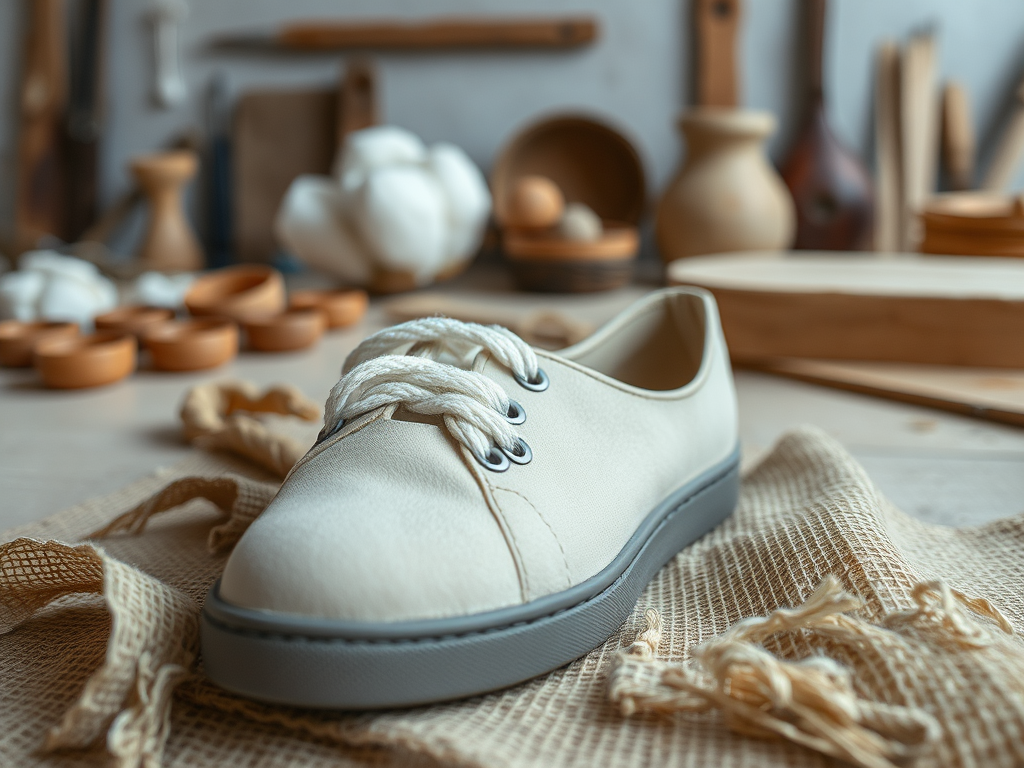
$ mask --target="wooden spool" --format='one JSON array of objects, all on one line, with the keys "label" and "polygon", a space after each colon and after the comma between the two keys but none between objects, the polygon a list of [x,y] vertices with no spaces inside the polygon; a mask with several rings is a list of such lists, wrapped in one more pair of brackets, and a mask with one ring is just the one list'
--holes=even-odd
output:
[{"label": "wooden spool", "polygon": [[[520,131],[500,152],[491,175],[495,217],[505,232],[503,247],[519,286],[530,290],[579,292],[615,288],[629,281],[639,246],[636,227],[644,211],[646,184],[641,160],[634,146],[622,133],[602,122],[583,115],[563,115],[544,119]],[[548,230],[530,233],[508,230],[514,189],[522,177],[539,176],[553,181],[567,201],[587,204],[604,221],[606,232],[597,242],[569,241]]]},{"label": "wooden spool", "polygon": [[203,253],[184,211],[182,197],[185,184],[194,177],[198,169],[197,153],[187,150],[176,150],[141,156],[132,161],[131,170],[149,203],[149,224],[138,256],[147,268],[164,271],[194,271],[204,267]]}]

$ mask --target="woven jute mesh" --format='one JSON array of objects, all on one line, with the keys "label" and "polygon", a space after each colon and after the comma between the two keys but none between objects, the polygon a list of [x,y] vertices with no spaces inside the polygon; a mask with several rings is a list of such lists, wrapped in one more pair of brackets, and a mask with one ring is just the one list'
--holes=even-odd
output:
[{"label": "woven jute mesh", "polygon": [[[274,492],[274,478],[218,453],[198,455],[168,471],[5,536],[0,555],[0,669],[0,764],[163,766],[420,765],[515,766],[822,766],[836,762],[819,752],[742,723],[715,706],[675,712],[671,680],[708,675],[692,666],[722,633],[745,631],[741,620],[830,599],[838,608],[744,646],[752,655],[845,684],[851,706],[878,731],[897,730],[911,750],[892,753],[921,766],[1024,766],[1024,643],[1011,631],[1024,629],[1024,515],[965,530],[929,526],[902,513],[881,496],[854,460],[820,431],[803,430],[790,434],[745,478],[739,508],[727,522],[679,554],[647,587],[633,615],[604,645],[563,669],[505,691],[456,702],[402,711],[339,713],[268,706],[233,696],[209,684],[195,655],[195,617],[234,540]],[[107,526],[104,536],[68,548],[48,541],[79,542]],[[160,706],[174,689],[171,707]]]}]

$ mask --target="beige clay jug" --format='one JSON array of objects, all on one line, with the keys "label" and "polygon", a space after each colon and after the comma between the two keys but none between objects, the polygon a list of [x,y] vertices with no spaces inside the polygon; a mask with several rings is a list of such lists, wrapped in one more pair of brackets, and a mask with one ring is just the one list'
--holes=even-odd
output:
[{"label": "beige clay jug", "polygon": [[795,232],[795,209],[790,193],[766,156],[764,142],[776,129],[772,114],[743,110],[702,108],[686,112],[679,120],[686,141],[687,155],[681,168],[664,193],[657,210],[656,232],[659,249],[665,263],[693,255],[747,250],[774,251],[787,249],[792,244]]}]

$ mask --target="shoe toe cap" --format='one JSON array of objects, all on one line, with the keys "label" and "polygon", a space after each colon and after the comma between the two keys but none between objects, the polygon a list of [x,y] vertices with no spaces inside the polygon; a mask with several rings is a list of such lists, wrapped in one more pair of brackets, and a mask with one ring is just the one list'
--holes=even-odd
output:
[{"label": "shoe toe cap", "polygon": [[[220,598],[239,607],[339,620],[386,622],[457,616],[505,607],[523,601],[516,566],[502,532],[456,448],[434,426],[388,421],[378,428],[351,435],[295,470],[277,497],[240,540],[230,558],[221,581]],[[410,451],[410,438],[418,449]]]}]

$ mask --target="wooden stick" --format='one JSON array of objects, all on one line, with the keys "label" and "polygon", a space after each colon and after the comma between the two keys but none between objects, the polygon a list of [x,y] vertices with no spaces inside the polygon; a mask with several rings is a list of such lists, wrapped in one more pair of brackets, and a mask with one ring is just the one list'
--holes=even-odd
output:
[{"label": "wooden stick", "polygon": [[1015,93],[1014,110],[1009,123],[1000,140],[982,184],[982,189],[994,191],[1005,191],[1009,186],[1024,154],[1024,81],[1022,81]]},{"label": "wooden stick", "polygon": [[737,107],[740,101],[736,43],[742,9],[740,0],[697,0],[694,4],[697,36],[696,91],[696,102],[699,106],[731,108]]},{"label": "wooden stick", "polygon": [[918,217],[922,205],[934,191],[937,164],[938,114],[937,92],[935,86],[936,58],[936,42],[932,33],[919,33],[912,37],[906,46],[901,65],[900,99],[901,143],[904,206],[901,251],[916,251],[921,237],[921,227]]},{"label": "wooden stick", "polygon": [[875,239],[875,250],[888,253],[899,251],[902,244],[903,215],[902,170],[901,165],[899,111],[899,54],[896,44],[887,40],[879,48],[876,67],[875,116],[876,184]]},{"label": "wooden stick", "polygon": [[962,83],[951,81],[946,84],[943,93],[943,125],[942,129],[943,143],[943,155],[951,188],[955,190],[966,190],[972,188],[973,184],[975,157],[975,138],[972,124],[967,92]]},{"label": "wooden stick", "polygon": [[571,48],[589,44],[596,39],[598,32],[597,20],[588,16],[574,17],[503,19],[455,18],[418,22],[378,21],[357,23],[315,22],[296,24],[285,27],[269,39],[257,36],[226,36],[214,41],[216,47],[238,47],[267,46],[292,50],[389,49],[420,50],[462,48]]},{"label": "wooden stick", "polygon": [[21,120],[17,160],[17,180],[14,219],[16,248],[19,252],[35,247],[39,239],[46,235],[63,236],[65,228],[63,164],[60,157],[64,113],[67,97],[67,78],[64,48],[65,12],[63,0],[33,0],[31,4],[20,106]]}]

